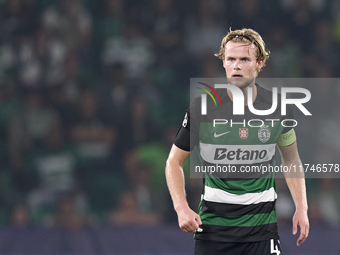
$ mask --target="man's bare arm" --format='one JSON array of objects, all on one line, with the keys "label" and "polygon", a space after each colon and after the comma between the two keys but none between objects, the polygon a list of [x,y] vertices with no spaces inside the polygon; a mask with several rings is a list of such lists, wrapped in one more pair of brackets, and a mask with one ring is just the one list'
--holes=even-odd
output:
[{"label": "man's bare arm", "polygon": [[[305,181],[304,175],[304,171],[297,171],[295,172],[288,172],[284,173],[287,184],[295,204],[296,209],[295,213],[293,217],[293,234],[296,235],[299,225],[300,229],[300,235],[297,241],[298,246],[304,242],[308,236],[309,232],[309,222],[307,212],[308,208],[307,201]],[[279,149],[281,156],[283,166],[288,166],[288,169],[293,169],[295,168],[290,166],[296,166],[295,169],[302,169],[302,164],[299,156],[296,141],[292,145],[284,147],[279,146]]]},{"label": "man's bare arm", "polygon": [[170,193],[173,202],[174,208],[178,216],[178,220],[180,228],[186,233],[191,232],[195,232],[202,223],[198,214],[191,210],[186,199],[185,185],[183,169],[183,165],[186,160],[189,156],[190,152],[182,150],[175,145],[173,145],[166,163],[166,168],[165,170],[167,183]]}]

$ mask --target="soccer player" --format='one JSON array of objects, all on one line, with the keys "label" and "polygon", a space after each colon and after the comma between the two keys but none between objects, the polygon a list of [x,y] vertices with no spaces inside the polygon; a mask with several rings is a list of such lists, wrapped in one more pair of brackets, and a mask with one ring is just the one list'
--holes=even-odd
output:
[{"label": "soccer player", "polygon": [[[183,169],[183,165],[193,149],[196,145],[204,166],[213,166],[219,163],[234,166],[239,170],[244,166],[273,165],[275,154],[275,147],[278,146],[281,156],[283,166],[303,166],[298,153],[295,133],[293,128],[285,127],[280,124],[283,119],[279,103],[276,111],[265,118],[281,120],[271,124],[266,123],[260,127],[229,125],[213,125],[213,119],[233,119],[239,123],[243,120],[258,119],[262,116],[256,116],[249,111],[247,102],[248,88],[252,88],[252,101],[255,108],[264,110],[271,107],[272,93],[254,82],[269,56],[262,38],[255,30],[245,29],[231,31],[223,38],[219,53],[214,55],[221,59],[226,73],[228,84],[238,87],[243,92],[245,115],[240,117],[232,116],[233,95],[229,89],[217,89],[224,106],[211,110],[214,105],[211,100],[206,102],[208,115],[201,115],[201,99],[195,99],[187,111],[182,125],[178,132],[168,158],[166,166],[166,177],[168,186],[178,218],[179,226],[185,233],[194,232],[195,244],[194,255],[247,254],[257,255],[282,254],[277,227],[275,203],[277,197],[274,177],[272,173],[262,176],[251,174],[246,178],[236,178],[206,173],[204,180],[204,188],[198,212],[194,212],[188,205],[186,198]],[[307,214],[307,201],[304,175],[294,178],[285,173],[286,181],[294,201],[296,209],[293,219],[293,226],[292,231],[294,235],[300,230],[300,235],[297,240],[297,246],[301,245],[308,236],[309,228],[309,222]],[[292,117],[291,109],[288,107],[288,119]]]}]

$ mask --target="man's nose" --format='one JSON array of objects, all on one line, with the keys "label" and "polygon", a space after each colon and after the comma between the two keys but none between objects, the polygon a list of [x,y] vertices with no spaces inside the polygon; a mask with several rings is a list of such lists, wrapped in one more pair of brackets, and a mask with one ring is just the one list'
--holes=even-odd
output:
[{"label": "man's nose", "polygon": [[239,60],[235,60],[234,65],[234,69],[238,70],[241,69],[241,65],[242,66],[240,61]]}]

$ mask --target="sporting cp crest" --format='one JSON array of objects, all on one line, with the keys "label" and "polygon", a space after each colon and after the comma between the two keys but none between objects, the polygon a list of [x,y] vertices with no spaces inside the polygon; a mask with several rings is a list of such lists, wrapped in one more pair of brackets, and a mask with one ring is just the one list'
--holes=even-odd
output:
[{"label": "sporting cp crest", "polygon": [[263,143],[265,143],[270,139],[271,133],[270,129],[269,129],[268,125],[262,125],[258,131],[258,136],[259,140]]},{"label": "sporting cp crest", "polygon": [[248,136],[248,128],[239,128],[239,135],[241,139],[246,139]]}]

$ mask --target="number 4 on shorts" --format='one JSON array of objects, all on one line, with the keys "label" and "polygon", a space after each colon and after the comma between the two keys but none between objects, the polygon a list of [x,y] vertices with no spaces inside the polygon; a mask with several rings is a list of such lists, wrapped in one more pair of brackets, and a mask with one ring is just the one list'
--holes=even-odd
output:
[{"label": "number 4 on shorts", "polygon": [[270,248],[271,246],[270,250],[271,248],[271,254],[273,254],[280,255],[281,253],[278,247],[278,245],[275,245],[275,248],[274,245],[274,239],[271,239],[271,243]]}]

